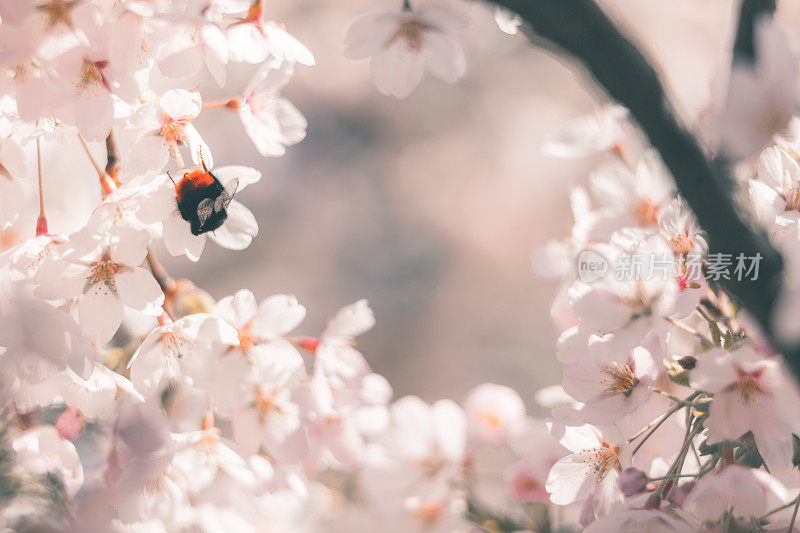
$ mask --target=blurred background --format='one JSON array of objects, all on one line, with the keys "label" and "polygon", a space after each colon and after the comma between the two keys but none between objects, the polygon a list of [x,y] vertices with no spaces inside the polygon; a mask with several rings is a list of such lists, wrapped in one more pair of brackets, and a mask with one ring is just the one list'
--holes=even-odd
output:
[{"label": "blurred background", "polygon": [[[567,198],[569,187],[583,182],[598,159],[560,160],[544,157],[539,147],[569,120],[592,110],[605,99],[581,70],[568,60],[530,46],[523,35],[506,35],[495,26],[492,10],[476,4],[467,7],[473,24],[459,37],[468,55],[468,75],[452,86],[426,76],[409,98],[401,101],[380,95],[371,84],[369,61],[353,62],[344,56],[344,34],[354,19],[369,8],[399,8],[401,1],[349,0],[307,0],[269,3],[267,16],[281,22],[315,53],[317,67],[299,67],[284,94],[305,114],[309,123],[307,138],[278,159],[261,158],[242,131],[235,114],[222,109],[205,111],[195,124],[215,153],[216,165],[243,164],[259,168],[265,177],[238,197],[257,217],[261,231],[247,251],[229,252],[209,243],[199,264],[160,254],[173,277],[189,277],[217,298],[248,287],[261,299],[274,293],[294,293],[310,312],[299,333],[317,335],[337,308],[366,297],[376,313],[377,327],[359,339],[359,346],[376,371],[388,377],[397,395],[416,394],[428,400],[446,397],[460,400],[471,387],[487,380],[517,388],[533,412],[543,413],[531,401],[537,389],[560,381],[560,369],[554,357],[556,335],[548,313],[556,282],[535,276],[530,253],[550,239],[566,236],[572,223]],[[604,4],[656,62],[688,121],[700,116],[727,56],[737,2],[730,0],[618,0]],[[200,87],[206,101],[231,97],[246,84],[251,70],[231,65],[226,89],[207,82]]]}]

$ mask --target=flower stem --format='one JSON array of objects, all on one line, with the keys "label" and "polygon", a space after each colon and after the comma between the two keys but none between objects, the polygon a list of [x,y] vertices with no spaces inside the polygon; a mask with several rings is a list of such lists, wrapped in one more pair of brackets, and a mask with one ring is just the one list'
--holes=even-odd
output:
[{"label": "flower stem", "polygon": [[652,435],[670,416],[684,407],[690,405],[692,400],[701,393],[697,392],[689,396],[686,400],[682,400],[665,413],[661,415],[646,426],[632,437],[628,439],[628,443],[631,443],[641,436],[643,433],[648,432],[647,433],[640,443],[636,446],[632,453],[633,456]]},{"label": "flower stem", "polygon": [[103,197],[105,197],[116,189],[116,186],[106,173],[101,169],[95,160],[82,136],[78,133],[78,138],[87,156],[98,175]]},{"label": "flower stem", "polygon": [[203,103],[202,109],[215,109],[219,108],[238,109],[240,97],[235,97],[226,100],[222,100]]},{"label": "flower stem", "polygon": [[36,137],[37,160],[38,182],[39,210],[39,215],[36,226],[36,237],[48,234],[48,229],[47,220],[45,214],[44,199],[43,195],[42,172],[41,145],[40,136]]},{"label": "flower stem", "polygon": [[706,337],[698,331],[670,317],[666,317],[666,319],[669,323],[690,334],[696,337],[702,341],[711,344],[711,340]]}]

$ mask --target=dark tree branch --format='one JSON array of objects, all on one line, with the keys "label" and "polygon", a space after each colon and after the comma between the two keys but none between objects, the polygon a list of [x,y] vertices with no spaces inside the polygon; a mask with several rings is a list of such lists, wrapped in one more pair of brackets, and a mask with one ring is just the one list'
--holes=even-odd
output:
[{"label": "dark tree branch", "polygon": [[[733,184],[724,162],[709,159],[696,139],[679,120],[655,71],[633,43],[625,37],[593,0],[495,0],[497,4],[519,14],[533,31],[533,38],[542,37],[582,62],[597,82],[613,98],[628,108],[673,175],[680,193],[685,198],[708,235],[711,252],[753,257],[762,256],[760,276],[756,280],[726,281],[725,288],[770,331],[772,312],[781,283],[782,259],[763,232],[752,227],[742,214],[733,197]],[[752,60],[754,55],[753,36],[754,23],[760,14],[769,14],[774,7],[774,0],[743,0],[736,42],[736,54]],[[784,348],[785,358],[800,376],[800,350]]]},{"label": "dark tree branch", "polygon": [[751,62],[755,60],[755,25],[758,19],[762,16],[771,16],[774,12],[776,8],[776,0],[742,0],[737,27],[737,32],[733,49],[735,59],[739,59]]}]

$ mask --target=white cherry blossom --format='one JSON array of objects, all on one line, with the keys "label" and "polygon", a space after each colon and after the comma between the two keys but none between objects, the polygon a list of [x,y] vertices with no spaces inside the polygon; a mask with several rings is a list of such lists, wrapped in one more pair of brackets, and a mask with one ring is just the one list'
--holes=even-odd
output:
[{"label": "white cherry blossom", "polygon": [[83,329],[97,342],[105,342],[111,339],[122,321],[124,306],[155,316],[160,314],[165,295],[149,271],[139,266],[145,259],[149,237],[146,232],[123,227],[115,227],[104,237],[87,232],[73,234],[68,242],[62,245],[64,252],[41,266],[36,277],[37,285],[36,294],[43,298],[52,300],[78,298],[78,321]]},{"label": "white cherry blossom", "polygon": [[221,351],[231,346],[239,346],[239,339],[235,329],[225,322],[211,315],[203,314],[193,314],[173,322],[167,317],[162,317],[162,325],[155,328],[147,335],[131,358],[128,364],[132,382],[137,391],[144,395],[150,395],[161,391],[163,385],[171,379],[190,378],[196,386],[207,386],[213,378],[216,368],[216,359]]},{"label": "white cherry blossom", "polygon": [[213,157],[209,148],[192,123],[202,110],[202,100],[198,92],[181,89],[172,89],[167,91],[156,101],[146,102],[136,109],[129,119],[129,127],[138,137],[124,155],[120,163],[121,169],[120,177],[123,181],[139,176],[161,172],[172,157],[183,167],[179,146],[187,146],[190,152],[192,162],[199,166],[203,161],[209,168],[213,168]]},{"label": "white cherry blossom", "polygon": [[236,102],[239,117],[247,134],[261,155],[273,157],[284,155],[287,146],[295,144],[303,140],[306,134],[307,121],[297,108],[286,99],[280,96],[280,92],[290,80],[293,73],[293,63],[285,62],[277,67],[267,65],[259,70],[245,90],[245,96]]},{"label": "white cherry blossom", "polygon": [[232,24],[226,31],[228,42],[229,57],[231,61],[258,64],[268,61],[299,63],[310,66],[315,64],[315,60],[311,52],[299,41],[279,25],[264,18],[264,0],[255,0],[251,6],[246,17]]},{"label": "white cherry blossom", "polygon": [[365,14],[354,22],[347,34],[347,55],[353,59],[371,58],[373,79],[379,92],[401,99],[407,97],[419,83],[426,69],[442,81],[453,83],[466,72],[466,60],[464,51],[453,35],[465,27],[466,21],[462,13],[457,12],[450,6],[435,2],[420,2],[412,9],[397,11],[384,11]]},{"label": "white cherry blossom", "polygon": [[61,438],[55,428],[51,426],[38,426],[25,431],[12,440],[11,447],[14,452],[17,463],[24,469],[34,475],[53,473],[61,479],[69,495],[74,496],[84,483],[84,471],[78,454],[73,444],[67,440]]}]

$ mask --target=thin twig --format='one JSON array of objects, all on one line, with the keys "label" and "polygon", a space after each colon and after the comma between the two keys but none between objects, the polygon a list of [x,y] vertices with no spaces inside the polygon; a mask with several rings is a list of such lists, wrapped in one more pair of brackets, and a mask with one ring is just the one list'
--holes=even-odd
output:
[{"label": "thin twig", "polygon": [[165,296],[164,310],[170,318],[174,320],[175,318],[172,308],[171,302],[177,291],[177,283],[168,273],[158,260],[152,248],[148,246],[146,258],[152,274],[156,280]]},{"label": "thin twig", "polygon": [[786,509],[795,505],[796,505],[798,500],[800,500],[800,494],[798,497],[791,501],[768,512],[760,517],[760,519],[764,519],[776,513]]},{"label": "thin twig", "polygon": [[798,508],[800,508],[800,496],[798,496],[795,503],[789,526],[787,530],[788,533],[792,533],[796,520],[798,512]]},{"label": "thin twig", "polygon": [[104,176],[104,173],[99,166],[92,155],[86,143],[81,134],[78,134],[78,138],[85,152],[93,167],[98,175],[98,177],[102,180]]},{"label": "thin twig", "polygon": [[701,393],[696,392],[685,400],[677,404],[665,413],[661,415],[628,440],[628,444],[636,440],[639,436],[650,428],[651,428],[644,437],[632,451],[633,456],[653,434],[671,415],[683,408],[690,406],[685,402],[689,402]]},{"label": "thin twig", "polygon": [[99,182],[101,187],[102,194],[104,198],[116,189],[116,184],[99,166],[92,155],[85,141],[80,133],[78,133],[78,138],[87,156],[98,175]]}]

